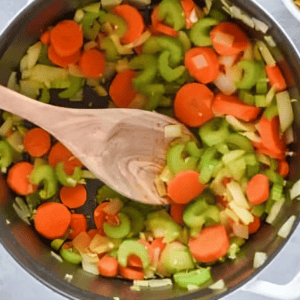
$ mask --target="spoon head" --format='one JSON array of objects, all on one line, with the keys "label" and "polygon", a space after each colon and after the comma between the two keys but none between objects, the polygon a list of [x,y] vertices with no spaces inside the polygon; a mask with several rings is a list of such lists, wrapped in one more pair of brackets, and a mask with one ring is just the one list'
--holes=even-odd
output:
[{"label": "spoon head", "polygon": [[157,178],[166,164],[166,156],[168,148],[174,137],[165,137],[165,127],[171,125],[178,125],[182,126],[182,136],[192,136],[189,130],[172,118],[152,112],[132,110],[135,116],[129,115],[112,127],[101,147],[102,149],[98,156],[90,157],[98,165],[101,160],[101,174],[97,174],[97,170],[93,173],[118,192],[131,199],[148,204],[160,205],[169,203],[168,197],[160,196],[157,189]]}]

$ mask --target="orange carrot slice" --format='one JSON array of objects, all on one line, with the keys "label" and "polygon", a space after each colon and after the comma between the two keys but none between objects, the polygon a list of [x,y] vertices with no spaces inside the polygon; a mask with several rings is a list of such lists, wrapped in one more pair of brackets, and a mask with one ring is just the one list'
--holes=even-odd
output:
[{"label": "orange carrot slice", "polygon": [[268,200],[270,188],[269,180],[268,177],[262,174],[256,174],[249,180],[247,184],[246,191],[247,196],[250,203],[256,205],[260,204]]},{"label": "orange carrot slice", "polygon": [[87,198],[87,192],[85,186],[81,184],[77,184],[75,187],[71,187],[63,186],[60,191],[60,198],[63,204],[72,209],[77,208],[81,206],[86,202]]}]

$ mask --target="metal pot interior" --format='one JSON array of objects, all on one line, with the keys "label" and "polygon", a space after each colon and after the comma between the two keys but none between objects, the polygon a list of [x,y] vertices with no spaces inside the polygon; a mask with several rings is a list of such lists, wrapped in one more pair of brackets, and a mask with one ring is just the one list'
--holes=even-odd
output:
[{"label": "metal pot interior", "polygon": [[[224,279],[228,288],[224,293],[216,294],[208,289],[195,292],[188,292],[173,288],[145,290],[138,292],[130,290],[131,282],[118,279],[107,279],[91,275],[85,272],[79,267],[64,262],[60,263],[50,255],[50,249],[48,244],[40,238],[34,230],[19,219],[12,207],[12,195],[8,192],[7,196],[1,195],[3,199],[0,203],[0,241],[22,267],[47,286],[68,298],[75,299],[102,299],[116,297],[123,299],[138,299],[142,300],[151,299],[216,299],[237,288],[260,271],[253,269],[253,258],[256,251],[266,252],[268,256],[267,264],[271,262],[274,257],[280,250],[286,241],[277,236],[277,232],[281,225],[292,215],[297,215],[300,211],[300,202],[298,201],[287,205],[282,212],[275,227],[264,224],[259,232],[250,238],[237,261],[219,264],[212,267],[212,271],[214,280]],[[22,12],[5,31],[0,40],[0,84],[6,84],[11,72],[16,69],[27,48],[36,41],[44,29],[57,20],[66,16],[77,7],[85,5],[92,1],[66,0],[51,0],[47,1],[37,0]],[[288,39],[273,20],[253,2],[239,0],[234,3],[255,17],[271,26],[268,34],[272,35],[280,49],[274,48],[273,53],[284,72],[289,84],[291,94],[293,98],[299,98],[298,86],[300,86],[300,61],[298,55]],[[300,133],[295,129],[295,142],[292,149],[297,154],[291,158],[291,172],[290,179],[297,180],[300,176],[300,146],[298,142]],[[92,181],[89,185],[89,197],[93,198],[97,188],[101,183]],[[294,103],[296,117],[294,127],[300,127],[299,103]],[[68,283],[64,278],[67,273],[73,275],[72,283]],[[254,36],[258,33],[247,28],[248,32]],[[4,191],[5,183],[2,178],[0,182]],[[5,223],[8,219],[10,224]],[[298,225],[299,217],[296,222]]]}]

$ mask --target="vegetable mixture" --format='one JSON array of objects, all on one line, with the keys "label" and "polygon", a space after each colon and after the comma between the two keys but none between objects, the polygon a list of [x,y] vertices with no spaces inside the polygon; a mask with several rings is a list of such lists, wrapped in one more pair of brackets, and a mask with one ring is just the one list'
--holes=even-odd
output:
[{"label": "vegetable mixture", "polygon": [[[155,181],[159,194],[169,200],[169,206],[151,206],[135,202],[122,196],[103,184],[96,194],[94,216],[87,216],[77,210],[85,205],[88,197],[86,183],[95,178],[67,148],[43,130],[14,115],[2,112],[3,123],[0,129],[1,171],[6,174],[7,183],[16,196],[13,206],[20,217],[33,226],[42,237],[50,241],[54,254],[71,263],[81,265],[86,272],[107,277],[119,276],[137,282],[152,278],[171,278],[180,288],[203,287],[213,283],[209,265],[236,258],[243,244],[258,231],[263,221],[272,224],[284,203],[289,184],[286,178],[289,172],[288,145],[292,140],[293,111],[285,79],[266,42],[251,39],[243,28],[223,11],[214,7],[199,7],[191,0],[163,0],[157,5],[137,9],[134,5],[105,1],[101,4],[95,3],[77,10],[73,19],[60,21],[42,33],[38,42],[30,47],[21,61],[19,70],[11,74],[8,87],[39,101],[51,103],[54,95],[69,104],[87,100],[84,95],[87,87],[104,100],[109,96],[109,107],[146,109],[175,117],[195,133],[195,141],[183,135],[178,126],[166,128],[166,133],[174,138],[167,153],[166,165]],[[90,219],[94,220],[94,227],[90,225]]]}]

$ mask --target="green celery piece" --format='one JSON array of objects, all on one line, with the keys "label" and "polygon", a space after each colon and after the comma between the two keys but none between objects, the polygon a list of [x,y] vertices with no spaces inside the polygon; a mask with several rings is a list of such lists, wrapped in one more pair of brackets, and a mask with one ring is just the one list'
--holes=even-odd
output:
[{"label": "green celery piece", "polygon": [[227,144],[223,142],[216,145],[216,147],[218,152],[224,155],[225,154],[229,152],[230,152],[230,151]]},{"label": "green celery piece", "polygon": [[245,159],[246,165],[248,165],[253,166],[258,164],[259,162],[255,154],[253,153],[247,153],[247,155],[246,153],[244,157]]},{"label": "green celery piece", "polygon": [[53,249],[57,251],[59,250],[65,241],[66,240],[60,239],[55,239],[50,243],[52,244],[50,244]]},{"label": "green celery piece", "polygon": [[278,167],[278,161],[272,158],[270,158],[270,169],[276,171]]},{"label": "green celery piece", "polygon": [[128,237],[133,237],[139,234],[144,229],[145,225],[144,223],[145,219],[142,213],[140,212],[135,208],[131,206],[124,206],[121,210],[120,212],[124,213],[129,217],[131,226],[131,230],[129,234],[128,233]]},{"label": "green celery piece", "polygon": [[101,26],[97,19],[102,16],[106,14],[105,13],[104,11],[93,12],[89,11],[85,11],[84,14],[84,15],[80,23],[81,23],[83,32],[84,33],[84,37],[89,40],[95,40],[99,33]]},{"label": "green celery piece", "polygon": [[54,196],[56,193],[58,189],[58,181],[55,173],[55,169],[52,166],[48,165],[40,165],[35,167],[30,176],[30,178],[31,182],[37,185],[43,184],[43,190],[40,191],[39,194],[42,199],[48,199]]},{"label": "green celery piece", "polygon": [[100,45],[101,49],[104,50],[105,50],[105,58],[107,61],[114,62],[120,59],[121,57],[115,45],[109,36],[107,36],[101,40]]},{"label": "green celery piece", "polygon": [[282,176],[275,171],[271,169],[266,169],[262,171],[263,174],[267,176],[269,180],[273,183],[277,183],[282,185],[284,184],[284,180]]},{"label": "green celery piece", "polygon": [[202,156],[201,156],[199,165],[198,166],[198,170],[200,174],[203,167],[203,165],[207,164],[216,156],[217,152],[217,148],[213,147],[206,147],[204,151]]},{"label": "green celery piece", "polygon": [[2,140],[0,140],[0,168],[6,168],[10,166],[12,164],[13,160],[13,155],[11,146],[6,141]]},{"label": "green celery piece", "polygon": [[241,80],[237,83],[237,87],[240,89],[244,89],[249,90],[254,86],[259,78],[260,78],[262,70],[262,64],[254,60],[243,60],[239,62],[236,65],[244,71],[244,74]]},{"label": "green celery piece", "polygon": [[220,22],[222,22],[228,20],[228,14],[226,13],[222,10],[215,8],[211,8],[209,12],[208,17],[210,17]]},{"label": "green celery piece", "polygon": [[266,95],[258,94],[254,96],[254,98],[255,106],[260,107],[265,107],[267,106],[266,99]]},{"label": "green celery piece", "polygon": [[71,98],[77,94],[82,88],[84,84],[85,80],[85,79],[79,77],[71,76],[70,75],[70,80],[71,84],[70,87],[63,91],[58,94],[58,97],[61,98]]},{"label": "green celery piece", "polygon": [[246,137],[238,133],[231,133],[226,137],[225,142],[228,143],[229,148],[230,146],[234,148],[232,149],[241,149],[246,151],[247,152],[254,152],[254,149],[249,139]]},{"label": "green celery piece", "polygon": [[162,96],[158,104],[158,107],[171,107],[173,102],[172,103],[172,99],[170,97]]},{"label": "green celery piece", "polygon": [[75,264],[80,264],[82,260],[82,258],[80,254],[76,251],[72,249],[67,249],[61,248],[60,250],[60,254],[63,259],[70,263]]},{"label": "green celery piece", "polygon": [[256,93],[259,94],[266,94],[268,91],[268,84],[266,80],[261,79],[257,81],[256,86]]},{"label": "green celery piece", "polygon": [[185,144],[176,144],[170,148],[167,153],[167,163],[168,167],[170,170],[174,175],[187,170],[195,170],[199,159],[197,157],[193,157],[191,156],[185,159],[184,158]]},{"label": "green celery piece", "polygon": [[66,174],[65,170],[64,169],[64,164],[63,162],[59,162],[56,167],[55,170],[56,175],[58,180],[62,185],[70,187],[74,187],[80,180],[82,176],[82,170],[79,166],[74,169],[74,173],[71,175]]},{"label": "green celery piece", "polygon": [[178,39],[181,43],[183,48],[184,53],[186,53],[191,47],[191,42],[186,32],[182,31],[179,31],[178,34]]},{"label": "green celery piece", "polygon": [[118,250],[118,260],[119,264],[123,267],[127,267],[127,260],[129,256],[133,254],[137,256],[141,259],[143,265],[143,269],[147,269],[148,268],[150,264],[149,260],[149,256],[147,248],[136,240],[131,240],[127,239],[129,240],[124,240],[121,244]]},{"label": "green celery piece", "polygon": [[194,45],[203,47],[212,45],[210,34],[211,27],[216,25],[220,22],[219,21],[213,18],[209,17],[205,17],[199,19],[190,30],[190,38],[192,42]]},{"label": "green celery piece", "polygon": [[96,197],[96,202],[99,204],[106,200],[115,198],[119,198],[121,200],[125,203],[127,200],[127,198],[126,198],[112,189],[106,185],[103,185],[98,189]]},{"label": "green celery piece", "polygon": [[134,87],[138,90],[142,87],[152,82],[156,76],[157,72],[157,59],[154,55],[146,54],[142,54],[140,55],[135,57],[131,60],[129,64],[131,69],[136,70],[140,70],[139,74],[138,74],[133,80]]},{"label": "green celery piece", "polygon": [[169,66],[169,60],[171,53],[168,51],[163,51],[160,55],[158,59],[158,69],[162,77],[168,82],[172,82],[176,80],[182,76],[186,69],[185,66],[182,65],[175,68],[174,69]]},{"label": "green celery piece", "polygon": [[224,141],[225,141],[229,134],[229,125],[225,119],[223,118],[213,118],[213,119],[209,121],[203,125],[199,128],[199,135],[201,139],[206,145],[211,146],[216,145]]},{"label": "green celery piece", "polygon": [[155,54],[162,51],[163,49],[163,47],[161,47],[158,41],[157,37],[153,36],[152,36],[148,38],[142,46],[142,53],[145,54]]},{"label": "green celery piece", "polygon": [[168,22],[171,23],[173,28],[177,31],[181,30],[181,29],[185,28],[186,23],[184,13],[181,4],[176,0],[162,0],[159,5],[158,8],[158,16],[160,20],[163,20],[168,19]]},{"label": "green celery piece", "polygon": [[156,238],[163,237],[164,242],[168,243],[173,241],[177,239],[181,236],[182,230],[181,226],[177,224],[165,210],[161,210],[159,211],[153,212],[147,215],[146,225],[146,229],[151,231]]},{"label": "green celery piece", "polygon": [[260,166],[258,162],[257,164],[253,165],[247,165],[246,163],[246,174],[248,178],[250,178],[257,174],[257,172],[258,174],[260,170]]},{"label": "green celery piece", "polygon": [[255,104],[255,100],[254,95],[250,92],[246,90],[239,90],[239,98],[245,103],[249,105],[253,105]]},{"label": "green celery piece", "polygon": [[156,112],[157,112],[170,117],[174,117],[174,113],[173,108],[158,107],[156,110]]},{"label": "green celery piece", "polygon": [[131,226],[129,217],[124,213],[120,212],[118,215],[120,223],[118,226],[112,225],[111,225],[108,223],[104,223],[103,225],[103,229],[106,235],[111,238],[115,238],[120,239],[124,238],[128,236],[131,230]]},{"label": "green celery piece", "polygon": [[236,236],[231,238],[230,239],[230,243],[233,244],[233,243],[239,246],[239,247],[243,246],[246,242],[246,240],[242,238]]},{"label": "green celery piece", "polygon": [[162,49],[167,50],[171,53],[170,58],[170,66],[176,66],[182,62],[184,56],[183,47],[180,41],[176,38],[168,36],[161,35],[156,37],[159,45]]},{"label": "green celery piece", "polygon": [[229,152],[224,155],[223,154],[222,160],[225,165],[228,165],[233,161],[240,158],[245,154],[245,150],[239,149],[235,150],[233,150]]},{"label": "green celery piece", "polygon": [[127,30],[127,26],[125,21],[122,18],[115,14],[111,13],[107,13],[105,14],[101,14],[101,16],[99,18],[100,23],[103,24],[109,22],[107,23],[113,24],[114,28],[115,28],[114,33],[115,34],[119,37],[121,37],[125,34]]},{"label": "green celery piece", "polygon": [[270,194],[270,198],[275,201],[280,201],[282,199],[283,193],[283,185],[276,183],[275,182],[271,188]]},{"label": "green celery piece", "polygon": [[40,96],[38,100],[43,103],[50,103],[51,97],[50,93],[48,89],[45,88],[41,90],[41,92]]},{"label": "green celery piece", "polygon": [[213,174],[223,166],[222,161],[215,159],[213,159],[207,164],[204,163],[201,169],[201,172],[199,176],[199,181],[204,184],[208,183],[213,176]]},{"label": "green celery piece", "polygon": [[268,215],[269,214],[273,206],[276,202],[275,200],[271,199],[271,197],[269,197],[269,198],[265,203],[265,211]]},{"label": "green celery piece", "polygon": [[227,165],[227,167],[230,171],[232,175],[232,176],[236,181],[240,181],[245,174],[246,172],[246,165],[244,157],[240,158],[231,162],[231,163]]},{"label": "green celery piece", "polygon": [[198,148],[198,147],[195,141],[189,141],[188,143],[187,141],[185,148],[188,154],[193,157],[200,158],[203,153],[204,150],[202,148]]},{"label": "green celery piece", "polygon": [[263,204],[256,205],[252,208],[251,213],[255,216],[260,217],[264,214],[266,205],[265,203],[261,203]]},{"label": "green celery piece", "polygon": [[211,272],[209,268],[202,268],[188,272],[181,272],[174,274],[173,278],[175,283],[181,288],[188,288],[188,286],[196,286],[200,288],[208,285],[212,283],[212,277]]},{"label": "green celery piece", "polygon": [[48,46],[44,44],[42,44],[42,48],[39,56],[38,61],[39,64],[53,66],[52,62],[48,59]]},{"label": "green celery piece", "polygon": [[173,243],[168,243],[164,249],[161,254],[160,260],[163,264],[165,270],[171,274],[177,273],[183,271],[194,269],[195,265],[191,254],[188,247],[184,245],[179,242],[171,242]]},{"label": "green celery piece", "polygon": [[154,110],[159,106],[159,104],[162,100],[165,89],[164,85],[159,83],[149,83],[151,84],[142,85],[137,87],[137,88],[140,92],[148,97],[146,105],[142,108],[145,110],[153,111]]},{"label": "green celery piece", "polygon": [[278,106],[275,104],[271,104],[271,105],[267,107],[264,111],[264,115],[267,119],[271,120],[273,117],[278,115]]}]

